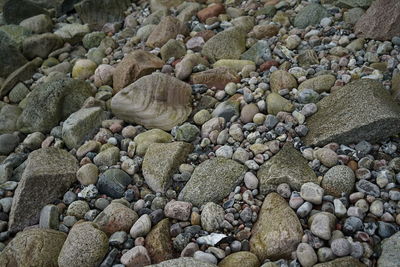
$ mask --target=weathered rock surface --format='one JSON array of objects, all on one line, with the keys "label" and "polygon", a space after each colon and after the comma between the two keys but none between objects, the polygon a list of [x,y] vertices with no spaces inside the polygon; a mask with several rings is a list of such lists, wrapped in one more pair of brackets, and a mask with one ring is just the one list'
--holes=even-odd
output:
[{"label": "weathered rock surface", "polygon": [[307,182],[312,182],[317,183],[317,178],[313,170],[309,167],[308,162],[302,155],[301,153],[294,148],[292,144],[288,143],[274,156],[260,167],[257,176],[260,181],[260,192],[264,194],[274,191],[279,184],[284,183],[289,184],[292,189],[299,191],[301,187],[301,185]]},{"label": "weathered rock surface", "polygon": [[85,82],[80,80],[76,80],[68,78],[63,78],[65,79],[56,80],[45,83],[39,86],[33,91],[31,93],[27,99],[26,106],[18,120],[17,125],[20,130],[25,133],[38,132],[48,132],[62,120],[67,118],[72,113],[80,109],[86,99],[87,98],[92,95],[91,87]]},{"label": "weathered rock surface", "polygon": [[241,266],[242,267],[256,267],[260,266],[260,263],[256,255],[250,252],[246,251],[243,251],[239,252],[233,253],[229,255],[220,262],[218,266],[221,267]]},{"label": "weathered rock surface", "polygon": [[310,145],[321,146],[331,142],[334,142],[346,144],[363,140],[375,141],[383,139],[400,132],[400,106],[394,102],[389,93],[385,90],[380,82],[368,79],[362,79],[350,83],[329,96],[318,102],[318,112],[310,117],[307,121],[309,132],[303,139],[306,145]]},{"label": "weathered rock surface", "polygon": [[302,227],[298,218],[294,211],[289,207],[285,199],[280,196],[276,193],[270,193],[265,199],[260,211],[258,219],[252,230],[252,236],[250,240],[250,251],[256,255],[260,261],[264,261],[266,259],[277,260],[282,258],[291,259],[291,253],[297,249],[297,246],[301,241],[303,233]]},{"label": "weathered rock surface", "polygon": [[185,162],[187,156],[193,149],[193,145],[183,142],[174,142],[172,143],[156,143],[150,146],[146,152],[142,166],[143,175],[146,182],[149,187],[154,191],[163,193],[167,190],[170,185],[172,181],[172,176],[179,166],[181,164]]},{"label": "weathered rock surface", "polygon": [[113,77],[113,88],[118,91],[122,89],[133,82],[142,77],[150,74],[157,69],[161,69],[164,63],[161,59],[154,55],[142,50],[137,50],[125,56],[122,61],[118,64],[115,70]]},{"label": "weathered rock surface", "polygon": [[151,262],[155,263],[159,263],[173,258],[173,251],[172,242],[170,234],[170,226],[169,219],[167,218],[162,220],[156,225],[151,230],[146,237],[145,242],[145,246],[147,249],[151,259]]},{"label": "weathered rock surface", "polygon": [[15,193],[10,214],[9,229],[12,232],[20,231],[26,227],[35,224],[39,222],[40,211],[45,204],[50,204],[64,194],[76,179],[77,164],[77,160],[70,154],[67,151],[55,148],[44,148],[34,151],[29,155],[27,165]]},{"label": "weathered rock surface", "polygon": [[189,257],[182,257],[180,258],[173,259],[165,261],[164,261],[158,264],[149,265],[149,267],[194,267],[192,266],[201,267],[216,267],[217,265],[194,259],[195,258]]},{"label": "weathered rock surface", "polygon": [[400,36],[400,2],[391,0],[377,0],[373,1],[371,5],[366,12],[357,22],[354,28],[354,30],[359,36],[372,39],[381,40],[389,40],[396,36]]},{"label": "weathered rock surface", "polygon": [[146,44],[150,47],[161,47],[165,44],[171,39],[175,39],[178,34],[186,35],[188,33],[188,29],[186,25],[176,18],[171,16],[166,16],[161,19],[160,23],[156,26],[148,38]]},{"label": "weathered rock surface", "polygon": [[108,251],[108,239],[106,234],[100,230],[96,224],[91,222],[76,223],[70,231],[58,258],[58,263],[59,267],[68,267],[73,266],[90,267],[99,265]]},{"label": "weathered rock surface", "polygon": [[79,16],[83,22],[89,24],[90,28],[97,30],[101,30],[104,24],[108,22],[119,22],[123,20],[125,16],[124,13],[131,3],[131,1],[127,0],[84,0],[74,6]]},{"label": "weathered rock surface", "polygon": [[195,169],[190,179],[179,195],[178,199],[181,200],[190,202],[199,207],[206,202],[219,202],[225,197],[240,183],[243,178],[246,168],[242,165],[233,160],[220,157],[217,157],[203,162]]},{"label": "weathered rock surface", "polygon": [[11,267],[15,266],[22,267],[39,266],[58,267],[57,260],[62,247],[67,237],[65,233],[58,231],[46,229],[30,229],[18,233],[17,235],[0,254],[0,265],[4,267]]},{"label": "weathered rock surface", "polygon": [[367,266],[365,265],[356,259],[353,258],[353,257],[347,256],[349,257],[344,257],[340,258],[327,262],[314,265],[314,267],[363,267]]},{"label": "weathered rock surface", "polygon": [[148,128],[159,128],[165,130],[171,130],[173,127],[182,123],[186,120],[192,111],[191,104],[191,87],[187,84],[171,76],[160,73],[155,73],[141,78],[131,85],[125,88],[113,97],[111,103],[111,109],[116,116],[128,122],[140,124]]},{"label": "weathered rock surface", "polygon": [[[0,76],[5,78],[14,71],[28,62],[26,59],[18,49],[13,41],[9,37],[4,31],[0,31]],[[2,95],[4,94],[2,91]]]},{"label": "weathered rock surface", "polygon": [[106,113],[99,107],[93,107],[89,108],[81,109],[74,113],[70,115],[63,125],[62,132],[62,137],[64,141],[68,148],[77,148],[87,139],[94,135],[100,126],[102,121],[106,119]]},{"label": "weathered rock surface", "polygon": [[208,86],[206,87],[212,88],[210,87],[215,87],[220,90],[223,90],[226,84],[230,82],[232,82],[236,83],[240,81],[240,78],[235,71],[229,68],[222,67],[218,67],[213,69],[212,69],[192,74],[190,77],[190,82],[194,84],[204,84]]},{"label": "weathered rock surface", "polygon": [[5,21],[9,24],[16,24],[18,25],[23,20],[36,15],[43,14],[49,14],[45,9],[39,6],[33,2],[28,0],[8,0],[10,1],[6,2],[3,8],[3,14]]},{"label": "weathered rock surface", "polygon": [[400,234],[399,232],[388,238],[383,240],[381,244],[382,249],[382,253],[378,260],[378,267],[393,267],[397,266],[400,261],[400,253],[399,255],[400,247]]}]

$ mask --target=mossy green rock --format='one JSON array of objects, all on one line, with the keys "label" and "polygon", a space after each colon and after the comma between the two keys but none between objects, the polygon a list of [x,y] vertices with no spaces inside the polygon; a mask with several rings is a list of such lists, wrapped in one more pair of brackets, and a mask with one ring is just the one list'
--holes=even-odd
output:
[{"label": "mossy green rock", "polygon": [[356,143],[362,140],[377,141],[399,133],[400,131],[400,106],[396,104],[391,96],[384,88],[380,82],[368,79],[362,79],[350,83],[329,96],[318,102],[318,112],[307,119],[307,123],[309,130],[307,136],[303,138],[306,145],[322,146],[331,142],[335,142],[343,144]]},{"label": "mossy green rock", "polygon": [[48,132],[62,120],[64,120],[71,114],[81,108],[82,105],[87,98],[92,95],[91,87],[86,82],[69,78],[60,79],[52,81],[42,84],[32,91],[27,98],[26,107],[23,111],[17,122],[17,125],[20,130],[25,133],[38,132]]},{"label": "mossy green rock", "polygon": [[280,111],[290,112],[294,111],[295,108],[291,101],[286,99],[277,93],[272,93],[267,96],[267,109],[269,114],[277,115]]},{"label": "mossy green rock", "polygon": [[1,107],[0,116],[0,134],[8,133],[12,133],[18,129],[16,123],[18,119],[22,112],[22,111],[18,106],[12,105],[5,105],[2,109]]},{"label": "mossy green rock", "polygon": [[153,191],[160,192],[164,193],[168,188],[171,184],[172,180],[172,176],[178,168],[180,164],[184,163],[186,159],[188,154],[193,150],[193,145],[183,142],[174,142],[172,143],[155,143],[150,145],[146,152],[142,166],[143,175],[145,180],[147,184]]},{"label": "mossy green rock", "polygon": [[219,263],[218,267],[229,267],[233,266],[250,267],[259,267],[260,263],[256,255],[250,252],[245,251],[241,251],[241,252],[232,253],[225,258]]},{"label": "mossy green rock", "polygon": [[134,140],[136,144],[136,153],[139,155],[143,156],[146,152],[149,146],[154,143],[167,143],[172,142],[173,138],[170,134],[162,130],[158,129],[154,129],[147,131],[140,134],[135,137]]},{"label": "mossy green rock", "polygon": [[272,193],[268,194],[263,203],[257,221],[252,230],[252,235],[250,241],[250,251],[256,255],[261,262],[267,259],[276,260],[284,258],[285,259],[291,259],[291,255],[293,251],[296,251],[297,245],[301,242],[303,234],[303,230],[300,222],[295,212],[289,206],[285,199],[276,193]]},{"label": "mossy green rock", "polygon": [[292,190],[300,191],[301,185],[307,182],[312,182],[317,183],[318,181],[316,176],[312,169],[308,165],[308,161],[303,157],[301,153],[294,148],[292,144],[287,143],[279,152],[268,161],[261,166],[257,174],[260,181],[260,193],[265,194],[275,190],[279,184],[285,183],[289,184]]},{"label": "mossy green rock", "polygon": [[246,32],[240,27],[233,27],[223,31],[214,36],[205,43],[202,50],[202,54],[208,57],[211,62],[214,62],[220,59],[239,59],[241,54],[245,51],[246,47]]},{"label": "mossy green rock", "polygon": [[327,92],[329,92],[331,88],[334,84],[336,80],[335,76],[328,74],[326,75],[320,75],[313,78],[307,80],[303,82],[299,85],[298,90],[308,89],[312,89],[318,93]]},{"label": "mossy green rock", "polygon": [[58,258],[58,263],[59,267],[68,267],[73,266],[90,267],[99,265],[108,251],[108,238],[106,234],[100,230],[97,224],[90,222],[84,222],[82,223],[78,223],[74,225],[69,233]]},{"label": "mossy green rock", "polygon": [[101,42],[106,36],[104,32],[92,32],[85,35],[82,40],[83,44],[86,49],[94,48],[99,46]]},{"label": "mossy green rock", "polygon": [[243,179],[246,167],[233,160],[220,157],[216,157],[205,161],[198,166],[194,171],[190,179],[181,192],[178,198],[180,200],[190,202],[199,207],[206,202],[214,202],[216,203],[220,201],[230,193]]},{"label": "mossy green rock", "polygon": [[0,31],[0,76],[5,78],[14,71],[25,64],[27,61],[20,51],[16,43],[11,39],[7,33]]},{"label": "mossy green rock", "polygon": [[195,125],[188,123],[184,123],[183,125],[179,127],[176,131],[176,140],[181,141],[187,142],[191,142],[195,140],[198,135],[199,135],[200,131]]},{"label": "mossy green rock", "polygon": [[0,265],[4,267],[10,267],[15,266],[22,267],[39,266],[58,267],[57,259],[64,243],[68,235],[62,232],[48,229],[30,229],[18,233],[17,235],[0,254]]},{"label": "mossy green rock", "polygon": [[23,48],[22,47],[23,40],[32,35],[32,32],[29,30],[21,26],[10,24],[12,25],[5,25],[0,27],[0,31],[5,33],[16,45],[17,48],[19,49]]},{"label": "mossy green rock", "polygon": [[294,20],[294,26],[298,28],[305,28],[310,25],[314,25],[319,24],[322,18],[330,16],[327,10],[321,5],[316,3],[313,3],[308,5],[299,11]]}]

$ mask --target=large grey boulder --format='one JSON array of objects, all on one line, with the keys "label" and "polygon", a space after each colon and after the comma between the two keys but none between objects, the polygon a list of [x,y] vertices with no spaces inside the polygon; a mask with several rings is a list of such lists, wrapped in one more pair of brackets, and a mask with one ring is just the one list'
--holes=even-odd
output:
[{"label": "large grey boulder", "polygon": [[51,203],[62,196],[70,187],[72,183],[76,181],[76,172],[78,169],[78,163],[74,156],[64,150],[53,148],[42,148],[31,153],[28,158],[28,162],[14,195],[9,220],[9,230],[12,232],[17,232],[27,227],[38,223],[41,209],[46,205]]},{"label": "large grey boulder", "polygon": [[205,161],[198,166],[194,171],[190,179],[180,193],[178,199],[184,201],[190,202],[198,207],[208,202],[219,202],[231,192],[243,179],[246,167],[233,160],[220,157],[216,157]]},{"label": "large grey boulder", "polygon": [[62,137],[64,141],[68,148],[77,148],[87,139],[94,135],[97,129],[101,126],[101,122],[107,118],[107,114],[99,107],[93,107],[81,109],[70,115],[63,125],[62,132]]},{"label": "large grey boulder", "polygon": [[17,234],[0,254],[0,266],[7,267],[11,267],[15,266],[22,267],[39,266],[58,267],[57,259],[64,243],[68,235],[62,232],[48,229],[37,229],[33,228],[33,229],[26,230]]},{"label": "large grey boulder", "polygon": [[17,125],[20,130],[25,133],[38,132],[48,132],[62,120],[65,120],[72,113],[80,109],[84,102],[92,93],[90,85],[81,80],[76,80],[69,78],[65,78],[63,79],[47,82],[35,88],[27,98],[26,106],[18,120]]},{"label": "large grey boulder", "polygon": [[171,143],[154,143],[147,149],[142,166],[143,175],[145,180],[147,184],[153,191],[160,192],[165,192],[171,184],[172,180],[172,176],[178,168],[180,164],[184,163],[188,154],[193,150],[193,145],[183,142],[175,142]]},{"label": "large grey boulder", "polygon": [[316,176],[312,169],[309,167],[308,162],[299,151],[295,149],[291,143],[287,143],[279,152],[268,161],[261,166],[257,174],[260,182],[260,193],[265,194],[275,190],[280,183],[288,183],[292,189],[299,191],[301,187],[304,183],[311,182],[317,183],[318,181]]},{"label": "large grey boulder", "polygon": [[362,79],[350,83],[317,103],[318,108],[318,112],[311,116],[307,121],[309,132],[303,139],[306,145],[322,146],[331,142],[335,142],[343,144],[356,143],[362,140],[375,141],[381,140],[400,132],[400,106],[396,104],[390,95],[384,88],[380,82],[369,79]]},{"label": "large grey boulder", "polygon": [[378,260],[378,267],[393,267],[398,266],[398,265],[400,261],[400,231],[389,238],[386,239],[382,241],[381,245],[382,251],[381,255]]},{"label": "large grey boulder", "polygon": [[26,59],[18,49],[15,42],[8,36],[8,34],[3,31],[0,31],[0,76],[5,78],[15,70],[27,63]]}]

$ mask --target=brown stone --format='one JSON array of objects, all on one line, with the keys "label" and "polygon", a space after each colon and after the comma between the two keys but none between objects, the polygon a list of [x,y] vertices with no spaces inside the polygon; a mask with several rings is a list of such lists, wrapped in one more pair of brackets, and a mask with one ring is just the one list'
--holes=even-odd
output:
[{"label": "brown stone", "polygon": [[268,24],[270,25],[258,25],[254,27],[252,31],[249,35],[256,38],[257,39],[269,38],[274,36],[278,34],[279,30],[279,27],[276,25]]},{"label": "brown stone", "polygon": [[221,3],[217,3],[219,4],[215,4],[201,10],[197,13],[197,17],[198,17],[200,21],[204,23],[207,19],[212,17],[216,17],[220,14],[224,13],[225,12],[225,8],[223,4]]},{"label": "brown stone", "polygon": [[368,9],[364,15],[358,20],[354,28],[356,34],[362,37],[379,40],[390,40],[396,36],[400,36],[400,1],[396,0],[375,0],[372,4]]},{"label": "brown stone", "polygon": [[226,84],[230,82],[238,83],[240,81],[240,77],[236,74],[236,72],[228,68],[223,67],[219,67],[217,68],[204,71],[192,74],[190,78],[191,83],[196,84],[204,84],[208,86],[209,88],[214,87],[215,87],[219,90],[223,90],[224,89]]},{"label": "brown stone", "polygon": [[126,55],[116,68],[113,75],[113,86],[114,90],[119,91],[128,85],[132,83],[143,76],[151,74],[154,71],[163,67],[164,63],[161,59],[154,55],[148,52],[141,50],[137,50],[127,55]]},{"label": "brown stone", "polygon": [[199,32],[194,36],[197,37],[202,37],[204,40],[206,42],[214,36],[215,36],[215,33],[211,30],[205,30],[200,32]]},{"label": "brown stone", "polygon": [[175,39],[178,34],[186,35],[188,33],[188,29],[185,24],[176,18],[171,16],[167,16],[162,18],[161,22],[157,25],[150,35],[147,40],[146,45],[153,48],[157,47],[161,47],[165,44],[171,39]]},{"label": "brown stone", "polygon": [[153,228],[146,237],[145,242],[145,246],[147,249],[151,259],[152,263],[159,263],[173,258],[173,250],[171,238],[170,233],[170,226],[169,219],[167,218],[161,221],[156,225]]},{"label": "brown stone", "polygon": [[118,231],[122,231],[129,232],[133,224],[137,221],[138,217],[137,213],[131,209],[122,204],[118,203],[111,203],[98,215],[94,221],[94,223],[97,223],[102,231],[109,235],[110,235]]}]

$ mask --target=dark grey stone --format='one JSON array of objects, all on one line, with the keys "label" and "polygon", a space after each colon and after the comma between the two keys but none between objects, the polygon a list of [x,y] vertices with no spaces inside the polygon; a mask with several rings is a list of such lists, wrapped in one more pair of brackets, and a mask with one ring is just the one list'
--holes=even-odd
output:
[{"label": "dark grey stone", "polygon": [[20,51],[18,49],[15,42],[12,41],[8,35],[4,32],[0,30],[0,76],[5,78],[18,68],[24,65],[27,61]]},{"label": "dark grey stone", "polygon": [[18,24],[25,19],[41,14],[45,14],[49,15],[48,11],[31,1],[25,0],[10,0],[4,5],[3,10],[3,14],[5,21],[9,24]]},{"label": "dark grey stone", "polygon": [[299,11],[294,20],[294,26],[298,28],[305,28],[310,25],[314,25],[319,24],[322,18],[326,17],[330,16],[329,15],[326,9],[321,5],[316,3],[313,3],[308,5]]},{"label": "dark grey stone", "polygon": [[128,185],[132,182],[132,178],[125,172],[119,169],[110,169],[105,172],[99,176],[99,181],[98,179],[97,187],[100,193],[105,194],[108,196],[115,198],[122,198],[126,189],[127,185]]}]

